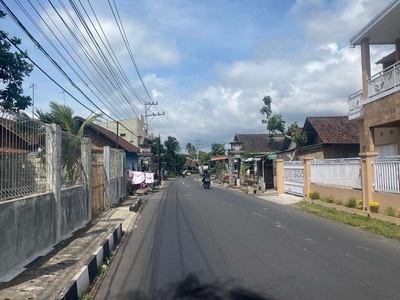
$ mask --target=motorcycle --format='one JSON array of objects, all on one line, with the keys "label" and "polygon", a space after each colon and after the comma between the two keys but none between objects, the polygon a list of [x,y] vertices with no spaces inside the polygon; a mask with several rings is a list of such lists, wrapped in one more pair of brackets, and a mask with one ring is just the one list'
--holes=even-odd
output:
[{"label": "motorcycle", "polygon": [[209,189],[210,187],[210,181],[209,177],[204,177],[202,183],[202,184],[205,189]]}]

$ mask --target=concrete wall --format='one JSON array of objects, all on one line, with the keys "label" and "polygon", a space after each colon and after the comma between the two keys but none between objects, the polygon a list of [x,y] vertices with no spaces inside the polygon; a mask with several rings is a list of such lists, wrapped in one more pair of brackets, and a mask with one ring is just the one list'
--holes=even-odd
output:
[{"label": "concrete wall", "polygon": [[400,195],[398,194],[382,192],[373,192],[372,195],[372,199],[380,204],[379,211],[380,213],[384,213],[385,209],[389,206],[393,207],[396,211],[400,208]]},{"label": "concrete wall", "polygon": [[15,200],[0,202],[0,283],[8,273],[21,264],[33,259],[42,251],[52,246],[57,242],[54,239],[52,217],[53,213],[54,197],[52,193],[48,193],[37,196],[26,197]]},{"label": "concrete wall", "polygon": [[64,237],[68,236],[76,230],[82,227],[89,221],[87,218],[88,212],[87,214],[86,191],[86,186],[77,186],[61,190],[61,220],[60,224],[61,228],[61,236]]},{"label": "concrete wall", "polygon": [[115,178],[110,180],[110,199],[111,203],[110,204],[111,206],[116,204],[119,202],[118,187],[118,178]]},{"label": "concrete wall", "polygon": [[[9,279],[8,277],[13,273],[21,271],[24,266],[46,251],[50,250],[52,246],[61,241],[56,239],[55,229],[57,225],[53,223],[55,219],[54,214],[55,200],[53,192],[39,195],[27,197],[14,200],[0,202],[0,282]],[[83,227],[88,221],[88,215],[87,211],[88,207],[86,199],[87,192],[85,186],[78,186],[61,190],[60,217],[59,223],[61,236],[62,240],[78,229]]]},{"label": "concrete wall", "polygon": [[362,199],[362,191],[360,190],[343,188],[334,186],[328,186],[313,184],[312,183],[310,188],[312,192],[319,192],[321,198],[322,197],[326,197],[324,198],[330,197],[339,198],[344,203],[350,198],[354,198],[357,200]]},{"label": "concrete wall", "polygon": [[376,136],[372,137],[370,130],[374,131],[374,127],[385,125],[385,127],[398,127],[400,119],[400,92],[397,92],[367,104],[363,108],[364,114],[364,118],[362,122],[360,122],[361,126],[360,136],[362,136],[360,140],[361,144],[361,152],[374,151],[374,143],[376,140]]}]

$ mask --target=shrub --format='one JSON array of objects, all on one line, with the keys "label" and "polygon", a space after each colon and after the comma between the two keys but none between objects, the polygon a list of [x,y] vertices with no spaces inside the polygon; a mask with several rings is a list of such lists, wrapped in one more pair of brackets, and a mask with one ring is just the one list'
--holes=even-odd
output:
[{"label": "shrub", "polygon": [[352,208],[356,208],[357,204],[356,199],[352,197],[353,198],[349,198],[347,202],[345,204],[346,207]]},{"label": "shrub", "polygon": [[376,213],[378,213],[379,209],[379,203],[374,201],[370,203],[370,211]]},{"label": "shrub", "polygon": [[334,198],[331,196],[329,196],[326,200],[327,203],[334,203]]},{"label": "shrub", "polygon": [[389,206],[388,205],[384,211],[385,214],[392,217],[396,217],[396,211],[393,207]]},{"label": "shrub", "polygon": [[356,208],[360,210],[363,210],[363,200],[361,199],[362,200],[357,200],[357,204]]},{"label": "shrub", "polygon": [[310,197],[308,198],[315,200],[315,199],[319,199],[320,197],[319,192],[309,192],[308,196]]},{"label": "shrub", "polygon": [[342,205],[343,204],[342,200],[338,199],[340,198],[335,198],[334,201],[334,203],[338,205]]}]

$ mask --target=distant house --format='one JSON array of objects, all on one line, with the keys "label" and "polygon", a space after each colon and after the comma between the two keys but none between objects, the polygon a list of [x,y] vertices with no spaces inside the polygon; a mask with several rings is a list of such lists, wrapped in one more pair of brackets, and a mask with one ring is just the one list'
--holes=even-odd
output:
[{"label": "distant house", "polygon": [[[111,148],[123,150],[126,154],[126,165],[127,169],[137,168],[138,162],[138,155],[137,155],[140,151],[140,149],[131,143],[122,138],[118,136],[115,133],[93,123],[85,126],[84,132],[84,136],[92,138],[92,145],[97,148],[107,146],[111,147]],[[75,117],[81,124],[86,120],[80,117]]]},{"label": "distant house", "polygon": [[323,159],[344,158],[357,157],[360,151],[359,138],[359,130],[357,122],[349,120],[347,116],[334,116],[330,117],[307,117],[302,130],[307,136],[307,143],[298,150],[297,159],[301,159],[305,157],[313,157],[316,159]]},{"label": "distant house", "polygon": [[267,133],[262,134],[235,134],[234,138],[234,142],[242,142],[242,150],[245,151],[247,159],[243,162],[249,166],[246,177],[249,181],[255,181],[258,186],[262,189],[273,189],[275,185],[274,182],[274,162],[273,164],[274,154],[281,152],[284,148],[285,136],[281,134],[275,134],[273,140],[271,139],[271,135]]},{"label": "distant house", "polygon": [[283,147],[285,137],[281,134],[275,134],[273,143],[270,138],[270,134],[263,133],[265,134],[235,134],[234,139],[235,142],[242,142],[242,150],[248,153],[259,154],[275,153],[281,151]]},{"label": "distant house", "polygon": [[187,156],[185,161],[184,166],[185,169],[190,171],[195,172],[198,170],[198,165],[197,161],[190,156]]}]

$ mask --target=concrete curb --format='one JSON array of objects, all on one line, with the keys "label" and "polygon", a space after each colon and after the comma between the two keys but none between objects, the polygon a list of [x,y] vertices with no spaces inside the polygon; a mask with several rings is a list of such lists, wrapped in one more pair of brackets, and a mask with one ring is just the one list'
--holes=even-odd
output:
[{"label": "concrete curb", "polygon": [[88,289],[90,285],[94,280],[96,278],[99,267],[101,267],[106,258],[110,256],[112,250],[114,250],[115,246],[122,237],[122,223],[119,223],[114,230],[91,256],[80,270],[74,277],[66,287],[61,291],[55,299],[60,300],[78,300]]}]

